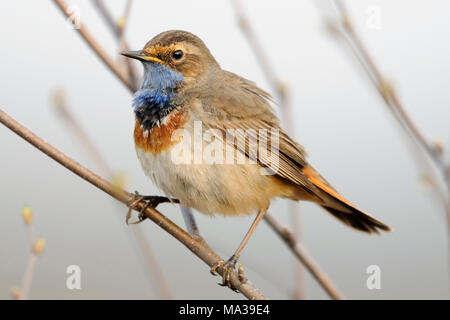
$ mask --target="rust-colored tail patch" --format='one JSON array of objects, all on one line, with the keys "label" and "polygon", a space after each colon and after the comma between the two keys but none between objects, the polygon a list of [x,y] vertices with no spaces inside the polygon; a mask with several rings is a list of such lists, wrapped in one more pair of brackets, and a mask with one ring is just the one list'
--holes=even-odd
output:
[{"label": "rust-colored tail patch", "polygon": [[347,200],[339,194],[326,182],[314,168],[308,165],[302,169],[302,171],[306,176],[310,182],[311,182],[317,187],[334,198],[335,198],[349,206],[353,207],[353,204],[352,204]]},{"label": "rust-colored tail patch", "polygon": [[315,169],[310,166],[306,166],[302,170],[310,182],[323,192],[323,196],[325,203],[320,203],[320,205],[335,217],[345,224],[360,231],[371,233],[379,233],[379,230],[392,231],[392,230],[389,226],[360,210],[339,194],[325,181]]}]

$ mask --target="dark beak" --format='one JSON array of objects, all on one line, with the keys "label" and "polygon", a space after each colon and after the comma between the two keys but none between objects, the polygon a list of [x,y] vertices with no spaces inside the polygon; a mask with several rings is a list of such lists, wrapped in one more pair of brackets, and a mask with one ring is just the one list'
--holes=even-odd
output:
[{"label": "dark beak", "polygon": [[145,55],[143,52],[144,51],[124,51],[120,54],[130,58],[136,59],[141,61],[146,62],[150,61],[151,62],[164,63],[163,61],[158,58],[150,56]]}]

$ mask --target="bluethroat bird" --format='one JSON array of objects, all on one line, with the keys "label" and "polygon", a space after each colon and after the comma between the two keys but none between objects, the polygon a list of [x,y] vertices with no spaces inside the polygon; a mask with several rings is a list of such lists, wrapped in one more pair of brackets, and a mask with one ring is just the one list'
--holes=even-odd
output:
[{"label": "bluethroat bird", "polygon": [[[237,250],[228,261],[215,265],[210,272],[214,274],[218,267],[224,267],[223,284],[228,284],[230,271],[234,269],[244,247],[275,197],[311,201],[319,205],[332,215],[350,227],[368,233],[377,233],[381,230],[390,231],[389,227],[356,207],[338,193],[307,161],[304,149],[280,128],[279,120],[270,105],[271,96],[250,81],[221,68],[202,40],[189,32],[174,30],[161,33],[148,42],[142,50],[121,52],[126,56],[141,61],[145,70],[141,88],[135,93],[132,105],[135,113],[134,139],[138,158],[146,175],[169,197],[174,198],[181,204],[208,215],[220,214],[230,216],[258,214]],[[251,144],[266,135],[259,132],[276,132],[277,148],[272,153],[251,150]],[[233,153],[232,160],[240,157],[247,161],[204,161],[203,157],[208,148],[214,156]],[[164,197],[139,197],[148,201],[148,205],[154,206],[169,200]],[[181,151],[186,162],[175,161],[173,155]],[[195,142],[204,139],[204,131],[209,131],[208,145]],[[276,142],[272,135],[269,142]]]}]

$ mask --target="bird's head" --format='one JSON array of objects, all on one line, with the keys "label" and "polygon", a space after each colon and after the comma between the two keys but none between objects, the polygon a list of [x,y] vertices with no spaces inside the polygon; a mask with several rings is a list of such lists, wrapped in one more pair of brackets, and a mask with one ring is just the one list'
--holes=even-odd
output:
[{"label": "bird's head", "polygon": [[186,84],[199,79],[207,72],[219,66],[202,40],[189,32],[177,30],[171,30],[159,34],[149,41],[141,51],[126,51],[121,53],[122,55],[139,60],[144,64],[144,78],[142,88],[149,86],[161,86],[177,84],[181,82]]}]

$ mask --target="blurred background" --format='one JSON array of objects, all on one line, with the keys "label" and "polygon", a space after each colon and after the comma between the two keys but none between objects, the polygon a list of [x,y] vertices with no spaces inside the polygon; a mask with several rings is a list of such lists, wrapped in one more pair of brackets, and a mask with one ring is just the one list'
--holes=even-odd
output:
[{"label": "blurred background", "polygon": [[[277,76],[289,88],[293,123],[292,136],[306,148],[311,163],[348,199],[395,229],[394,233],[370,236],[349,229],[312,203],[300,203],[301,231],[304,245],[345,296],[354,299],[446,299],[450,298],[447,229],[444,207],[430,184],[428,173],[414,154],[414,148],[388,110],[381,97],[343,43],[331,35],[327,27],[323,7],[312,0],[252,1],[240,1]],[[150,270],[131,235],[132,226],[125,226],[126,208],[42,154],[4,127],[0,125],[0,299],[10,299],[12,288],[21,284],[29,256],[28,233],[21,216],[23,205],[32,206],[34,235],[45,239],[46,245],[36,264],[29,299],[161,299],[155,283],[155,273]],[[0,108],[50,143],[95,172],[101,171],[55,108],[52,98],[56,89],[63,91],[70,111],[114,172],[126,177],[127,190],[148,194],[160,193],[143,173],[135,153],[132,135],[134,124],[130,93],[92,52],[52,1],[20,1],[0,1]],[[382,71],[393,84],[408,113],[428,140],[443,146],[447,163],[450,144],[450,43],[449,1],[415,1],[350,0],[346,1],[354,26]],[[198,35],[206,44],[222,67],[254,81],[261,87],[275,95],[238,23],[230,1],[152,1],[134,0],[124,33],[131,49],[139,49],[156,34],[169,29],[183,29]],[[139,225],[166,279],[172,297],[178,299],[240,299],[244,297],[216,284],[222,279],[209,275],[209,268],[182,245],[150,221]],[[293,298],[296,260],[284,244],[266,224],[261,223],[241,257],[248,278],[269,297],[277,299]],[[254,218],[211,218],[195,213],[202,237],[224,258],[230,257]],[[89,30],[111,56],[119,62],[119,46],[92,1],[70,1]],[[308,299],[328,299],[327,294],[306,271],[303,295]],[[66,267],[77,264],[81,269],[81,290],[67,290]],[[287,226],[292,222],[287,201],[277,200],[271,207],[272,214]],[[381,289],[369,290],[366,285],[369,265],[378,265],[381,271]],[[176,205],[162,205],[158,209],[179,225],[185,227],[179,209]],[[105,1],[115,18],[123,14],[127,0]],[[378,12],[379,24],[369,24],[374,8]]]}]

